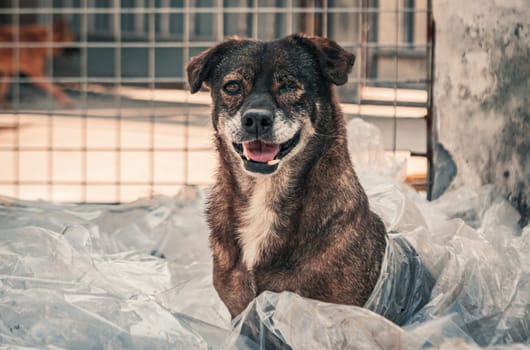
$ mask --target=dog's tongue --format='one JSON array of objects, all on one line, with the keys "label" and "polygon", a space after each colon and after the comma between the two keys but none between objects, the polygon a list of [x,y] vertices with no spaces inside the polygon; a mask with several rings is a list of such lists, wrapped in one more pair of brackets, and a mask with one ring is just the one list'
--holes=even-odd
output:
[{"label": "dog's tongue", "polygon": [[271,143],[267,143],[260,141],[244,142],[243,144],[244,152],[248,159],[253,161],[262,163],[266,163],[274,159],[278,153],[280,148],[278,144]]}]

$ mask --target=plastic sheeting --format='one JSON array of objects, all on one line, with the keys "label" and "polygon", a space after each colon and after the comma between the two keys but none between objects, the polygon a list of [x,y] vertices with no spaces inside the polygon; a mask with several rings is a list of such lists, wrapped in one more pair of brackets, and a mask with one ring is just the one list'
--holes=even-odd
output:
[{"label": "plastic sheeting", "polygon": [[[187,188],[174,198],[158,197],[123,205],[62,205],[0,198],[0,343],[2,348],[58,348],[73,349],[96,348],[121,349],[265,349],[276,348],[309,349],[374,348],[385,349],[460,348],[471,349],[482,346],[516,349],[530,347],[530,227],[521,229],[517,226],[518,214],[506,201],[495,196],[492,188],[462,189],[429,203],[401,183],[368,170],[361,170],[359,174],[374,210],[381,215],[389,231],[399,232],[399,237],[407,240],[421,259],[421,276],[431,275],[436,282],[425,305],[413,307],[413,312],[395,323],[365,308],[331,304],[304,298],[292,293],[262,293],[232,324],[228,313],[212,286],[208,230],[203,216],[205,193],[198,188]],[[402,292],[402,277],[398,277],[396,282],[382,288]],[[387,307],[385,300],[397,298],[377,298],[377,304]],[[403,300],[416,300],[407,293],[402,293]],[[415,259],[411,249],[406,255]]]},{"label": "plastic sheeting", "polygon": [[435,281],[416,251],[406,239],[398,234],[391,233],[387,240],[387,244],[379,278],[371,294],[364,307],[381,315],[399,325],[404,325],[429,301]]},{"label": "plastic sheeting", "polygon": [[348,149],[353,162],[357,170],[367,169],[373,171],[402,180],[406,178],[406,159],[403,157],[390,157],[385,154],[383,138],[379,129],[374,125],[364,121],[359,118],[354,118],[347,123],[348,145]]},{"label": "plastic sheeting", "polygon": [[0,213],[0,344],[15,346],[71,348],[194,348],[258,348],[262,345],[299,349],[316,348],[392,348],[417,349],[432,346],[444,348],[467,347],[521,343],[510,347],[530,345],[530,227],[520,230],[517,225],[518,215],[508,203],[494,196],[491,188],[453,192],[438,201],[427,203],[411,190],[387,178],[365,173],[360,176],[369,194],[373,208],[382,216],[389,229],[396,230],[411,243],[436,281],[430,300],[401,327],[364,308],[330,304],[303,298],[293,293],[265,293],[256,299],[232,327],[227,311],[212,287],[210,254],[207,241],[208,231],[203,218],[204,194],[199,189],[189,188],[175,198],[160,197],[119,206],[56,205],[40,202],[26,202],[3,198]]}]

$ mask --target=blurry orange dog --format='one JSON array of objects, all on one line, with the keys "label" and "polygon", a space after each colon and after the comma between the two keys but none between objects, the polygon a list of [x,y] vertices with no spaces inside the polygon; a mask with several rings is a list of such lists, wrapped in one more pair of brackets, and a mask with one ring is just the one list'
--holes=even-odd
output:
[{"label": "blurry orange dog", "polygon": [[[60,54],[65,46],[71,43],[74,39],[74,35],[64,19],[59,19],[54,23],[52,36],[50,39],[48,26],[39,24],[21,25],[18,31],[18,43],[16,38],[17,34],[16,28],[12,25],[0,25],[0,44],[10,44],[13,46],[7,47],[0,47],[0,105],[4,108],[8,108],[6,97],[9,87],[10,79],[20,73],[24,74],[30,78],[36,78],[34,84],[44,90],[52,94],[63,106],[68,107],[73,106],[73,101],[56,85],[46,79],[45,70],[46,61],[50,56],[54,56]],[[31,43],[46,43],[52,40],[50,44],[51,48],[43,46],[32,46]],[[17,52],[16,47],[18,46],[18,63],[16,59]]]}]

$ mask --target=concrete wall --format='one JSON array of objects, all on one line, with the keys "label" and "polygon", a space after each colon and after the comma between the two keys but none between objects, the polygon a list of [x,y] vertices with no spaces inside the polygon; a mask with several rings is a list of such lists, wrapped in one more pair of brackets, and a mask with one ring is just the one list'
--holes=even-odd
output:
[{"label": "concrete wall", "polygon": [[488,183],[494,183],[497,191],[508,198],[516,206],[523,216],[521,223],[525,226],[530,216],[530,109],[529,101],[530,63],[530,0],[489,0],[473,1],[451,0],[435,0],[433,4],[436,32],[434,101],[435,111],[435,173],[433,196],[437,197],[449,188],[464,186],[476,187]]}]

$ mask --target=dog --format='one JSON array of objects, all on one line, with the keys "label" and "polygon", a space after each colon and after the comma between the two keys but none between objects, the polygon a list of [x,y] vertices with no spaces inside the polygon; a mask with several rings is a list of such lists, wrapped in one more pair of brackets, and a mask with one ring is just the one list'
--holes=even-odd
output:
[{"label": "dog", "polygon": [[[18,32],[13,25],[4,25],[0,26],[0,43],[13,45],[6,47],[0,47],[0,105],[5,109],[9,108],[6,98],[9,88],[10,79],[20,73],[24,74],[30,78],[36,78],[34,84],[47,92],[52,94],[59,102],[63,107],[72,107],[75,103],[54,83],[47,81],[45,71],[46,62],[49,57],[57,55],[61,53],[66,45],[72,43],[75,37],[65,20],[60,18],[54,22],[52,30],[52,35],[50,39],[49,34],[49,27],[45,25],[36,24],[20,26]],[[24,43],[45,43],[51,41],[52,48],[42,47],[33,47]],[[19,46],[17,55],[17,46]]]},{"label": "dog", "polygon": [[213,254],[213,285],[233,318],[240,314],[255,297],[265,290],[276,292],[291,291],[306,297],[327,302],[363,306],[368,299],[379,277],[387,239],[385,227],[381,219],[370,209],[367,197],[358,180],[348,153],[345,121],[335,96],[334,85],[346,84],[356,57],[330,39],[295,34],[273,41],[266,42],[231,38],[191,59],[186,67],[191,93],[198,92],[203,84],[209,87],[213,103],[212,120],[218,163],[215,182],[210,195],[206,214],[210,230],[210,243]]}]

